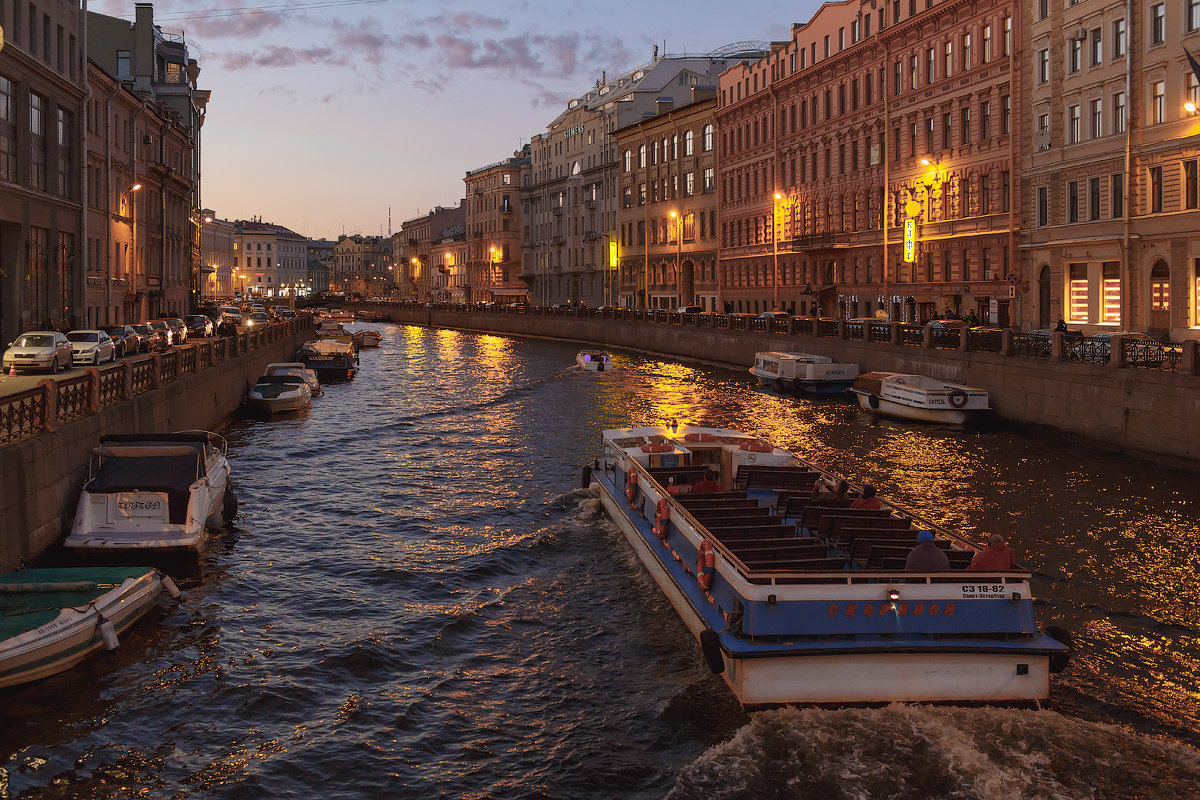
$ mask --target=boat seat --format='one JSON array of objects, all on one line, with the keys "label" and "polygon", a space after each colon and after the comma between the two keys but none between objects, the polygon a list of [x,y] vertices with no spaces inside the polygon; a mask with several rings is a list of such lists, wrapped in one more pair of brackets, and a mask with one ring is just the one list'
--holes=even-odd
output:
[{"label": "boat seat", "polygon": [[825,572],[842,571],[845,566],[845,560],[839,557],[828,557],[824,558],[798,559],[784,561],[777,564],[773,564],[769,567],[755,567],[752,572],[799,572],[803,571],[816,572]]},{"label": "boat seat", "polygon": [[760,539],[769,538],[782,539],[789,538],[794,539],[798,538],[796,528],[792,526],[782,525],[757,525],[749,526],[744,525],[726,528],[707,526],[714,536],[723,542],[750,539]]},{"label": "boat seat", "polygon": [[852,509],[845,507],[839,507],[815,505],[809,505],[803,509],[800,523],[803,527],[816,530],[822,518],[826,515],[842,517],[886,517],[891,516],[891,512],[885,509],[878,510],[860,509]]},{"label": "boat seat", "polygon": [[850,534],[856,531],[875,530],[911,530],[911,521],[907,518],[888,516],[871,517],[855,516],[840,516],[828,515],[823,516],[818,526],[817,533],[833,542],[840,542]]},{"label": "boat seat", "polygon": [[680,498],[685,505],[708,503],[715,504],[720,501],[726,501],[735,500],[748,501],[756,505],[758,501],[748,497],[746,491],[742,490],[737,490],[733,491],[727,491],[694,495],[686,498]]},{"label": "boat seat", "polygon": [[778,524],[778,519],[764,515],[720,515],[696,517],[697,521],[710,530],[720,530],[724,528],[739,528],[767,524],[767,523]]},{"label": "boat seat", "polygon": [[783,546],[777,547],[744,549],[739,547],[731,550],[736,557],[745,564],[750,565],[761,562],[769,562],[790,559],[831,557],[827,548],[820,545],[801,545],[799,546]]}]

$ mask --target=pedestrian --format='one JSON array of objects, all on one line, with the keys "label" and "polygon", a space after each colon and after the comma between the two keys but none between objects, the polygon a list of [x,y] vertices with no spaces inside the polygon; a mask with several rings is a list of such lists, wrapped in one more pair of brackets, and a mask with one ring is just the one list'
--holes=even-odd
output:
[{"label": "pedestrian", "polygon": [[1013,550],[1007,546],[1005,538],[999,532],[991,535],[988,546],[976,554],[967,569],[977,571],[997,571],[1014,569],[1015,559]]},{"label": "pedestrian", "polygon": [[1060,317],[1055,326],[1053,330],[1056,332],[1067,333],[1068,329],[1064,319]]},{"label": "pedestrian", "polygon": [[931,531],[920,531],[917,537],[917,544],[908,554],[905,567],[906,571],[933,572],[951,570],[948,557],[944,550],[938,546]]}]

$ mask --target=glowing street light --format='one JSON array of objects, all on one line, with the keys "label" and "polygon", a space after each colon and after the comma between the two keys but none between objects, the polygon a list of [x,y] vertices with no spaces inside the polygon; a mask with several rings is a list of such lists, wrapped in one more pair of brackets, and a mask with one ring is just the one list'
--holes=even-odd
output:
[{"label": "glowing street light", "polygon": [[784,197],[781,193],[775,192],[772,213],[773,228],[772,231],[773,255],[773,310],[779,310],[779,280],[778,257],[778,224],[777,215],[779,203]]}]

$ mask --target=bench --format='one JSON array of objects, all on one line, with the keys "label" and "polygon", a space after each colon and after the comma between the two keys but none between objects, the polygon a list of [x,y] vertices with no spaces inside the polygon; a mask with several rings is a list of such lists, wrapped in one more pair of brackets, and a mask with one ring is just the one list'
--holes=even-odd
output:
[{"label": "bench", "polygon": [[722,515],[720,516],[711,516],[693,517],[706,528],[710,530],[718,530],[732,527],[736,528],[756,526],[766,524],[779,524],[779,519],[765,515]]},{"label": "bench", "polygon": [[750,516],[758,518],[771,516],[771,508],[763,506],[757,506],[743,505],[736,506],[698,507],[686,506],[687,511],[696,519],[718,519],[733,516]]},{"label": "bench", "polygon": [[911,520],[892,516],[889,511],[883,510],[871,511],[867,514],[857,513],[866,510],[846,509],[854,514],[835,514],[831,513],[823,514],[817,526],[817,534],[831,540],[839,536],[841,530],[847,527],[864,528],[895,529],[911,529]]},{"label": "bench", "polygon": [[794,526],[780,525],[742,525],[725,528],[719,527],[708,527],[712,535],[723,542],[730,542],[751,539],[795,539],[799,538]]},{"label": "bench", "polygon": [[845,568],[844,559],[836,557],[784,560],[776,563],[757,565],[749,570],[753,572],[795,572],[799,571],[820,572],[842,572]]},{"label": "bench", "polygon": [[[974,551],[949,549],[946,553],[952,570],[966,570],[974,556]],[[907,555],[903,557],[895,556],[884,556],[880,564],[877,568],[885,570],[905,570]]]},{"label": "bench", "polygon": [[742,465],[738,470],[734,480],[738,484],[748,489],[752,486],[774,489],[785,488],[793,489],[800,488],[811,490],[816,479],[820,477],[820,473],[800,467],[758,467]]},{"label": "bench", "polygon": [[749,499],[753,504],[757,504],[757,500],[747,497],[746,491],[728,491],[724,492],[694,494],[690,494],[685,497],[681,497],[681,502],[689,503],[715,503],[719,501],[741,500],[745,500]]},{"label": "bench", "polygon": [[887,517],[891,515],[890,511],[883,509],[879,510],[861,509],[851,509],[847,507],[838,507],[814,505],[808,505],[803,511],[800,524],[804,527],[814,529],[818,526],[822,518],[826,515],[842,517]]},{"label": "bench", "polygon": [[830,557],[827,548],[819,545],[781,545],[774,547],[730,548],[731,552],[740,560],[747,565],[757,561],[768,560],[808,558],[821,558]]}]

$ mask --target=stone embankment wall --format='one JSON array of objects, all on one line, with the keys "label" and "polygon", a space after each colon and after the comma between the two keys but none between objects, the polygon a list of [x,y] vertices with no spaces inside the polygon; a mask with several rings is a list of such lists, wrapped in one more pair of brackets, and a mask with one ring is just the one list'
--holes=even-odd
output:
[{"label": "stone embankment wall", "polygon": [[[102,434],[165,432],[193,429],[214,430],[242,404],[246,391],[268,363],[292,360],[297,347],[311,337],[311,331],[305,330],[260,347],[245,351],[197,372],[181,375],[176,380],[29,438],[0,448],[0,569],[0,574],[32,562],[65,537],[71,525],[92,449]],[[232,475],[236,485],[238,478],[235,467]]]},{"label": "stone embankment wall", "polygon": [[708,329],[690,326],[599,318],[487,313],[411,308],[388,308],[393,320],[400,322],[566,340],[693,359],[738,369],[748,369],[757,351],[773,350],[814,353],[859,364],[863,371],[888,371],[923,374],[988,390],[997,415],[1014,422],[1047,426],[1128,452],[1197,461],[1200,454],[1200,377],[1186,370],[1175,373],[1117,367],[1113,365],[1010,356],[997,353],[938,349],[822,337]]}]

